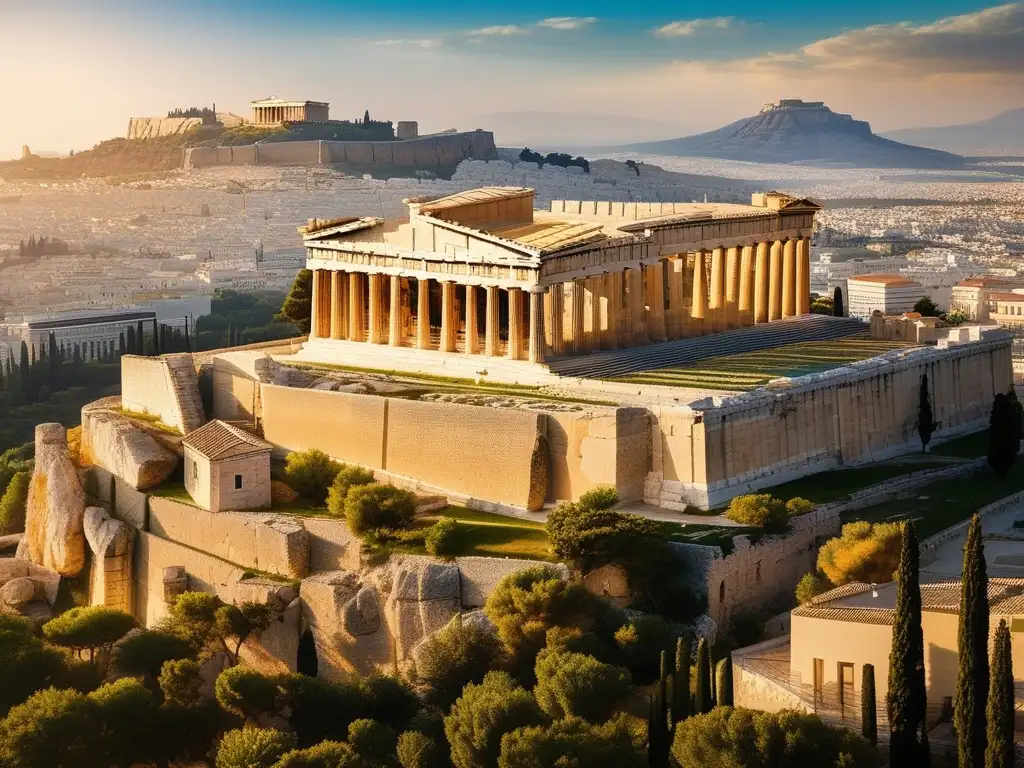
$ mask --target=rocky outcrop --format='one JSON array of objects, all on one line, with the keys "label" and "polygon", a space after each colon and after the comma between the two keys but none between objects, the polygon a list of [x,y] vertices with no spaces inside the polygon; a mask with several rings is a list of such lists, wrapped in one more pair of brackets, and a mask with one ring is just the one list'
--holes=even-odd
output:
[{"label": "rocky outcrop", "polygon": [[131,612],[133,603],[133,557],[136,529],[110,516],[102,507],[88,507],[84,514],[84,532],[92,554],[91,595],[92,603],[119,609]]},{"label": "rocky outcrop", "polygon": [[461,591],[459,569],[454,563],[442,563],[426,557],[409,556],[392,559],[387,568],[390,574],[381,574],[385,584],[390,575],[392,586],[385,607],[395,644],[396,658],[400,662],[409,657],[413,648],[426,637],[446,626],[461,609]]},{"label": "rocky outcrop", "polygon": [[0,613],[7,612],[17,613],[35,620],[44,621],[52,615],[51,607],[57,598],[60,579],[60,575],[53,571],[34,564],[22,559],[12,558],[0,559]]},{"label": "rocky outcrop", "polygon": [[69,456],[66,431],[60,424],[39,424],[36,429],[35,466],[31,481],[27,503],[25,535],[18,549],[18,557],[53,570],[63,576],[73,577],[79,574],[85,566],[85,538],[83,528],[85,500],[76,469]]},{"label": "rocky outcrop", "polygon": [[145,490],[158,486],[168,478],[178,466],[179,456],[156,439],[136,421],[122,414],[120,398],[108,398],[85,406],[82,410],[82,438],[81,459],[83,464],[96,464],[112,473],[137,490]]}]

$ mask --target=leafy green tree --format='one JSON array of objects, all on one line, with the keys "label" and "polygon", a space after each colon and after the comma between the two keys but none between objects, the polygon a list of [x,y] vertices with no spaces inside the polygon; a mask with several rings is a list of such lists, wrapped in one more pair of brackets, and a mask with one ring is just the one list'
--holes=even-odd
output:
[{"label": "leafy green tree", "polygon": [[138,763],[148,762],[162,751],[162,731],[157,703],[153,694],[136,679],[122,678],[114,682],[103,685],[87,696],[93,706],[95,718],[102,724],[102,732],[98,739],[97,747],[104,755],[105,765],[129,768]]},{"label": "leafy green tree", "polygon": [[502,740],[498,768],[561,768],[566,765],[576,768],[645,768],[646,764],[642,749],[642,738],[624,715],[620,715],[605,723],[596,725],[579,718],[571,717],[556,721],[551,724],[519,728],[505,735]]},{"label": "leafy green tree", "polygon": [[22,532],[25,528],[28,494],[31,481],[31,472],[21,471],[13,474],[0,500],[0,535]]},{"label": "leafy green tree", "polygon": [[289,322],[297,326],[302,334],[310,334],[312,309],[312,285],[313,273],[307,269],[302,269],[297,274],[289,293],[284,302],[279,313],[274,315],[274,319],[280,322]]},{"label": "leafy green tree", "polygon": [[479,683],[488,672],[503,665],[505,650],[495,633],[474,624],[463,623],[461,616],[456,616],[451,622],[424,642],[417,657],[416,672],[418,680],[425,688],[425,701],[446,710],[460,695],[465,686],[470,683]]},{"label": "leafy green tree", "polygon": [[819,551],[817,561],[818,570],[829,583],[822,591],[852,582],[875,583],[885,583],[891,581],[898,566],[902,543],[903,527],[900,523],[873,523],[866,521],[856,521],[843,525],[840,537],[828,540]]},{"label": "leafy green tree", "polygon": [[456,768],[496,768],[500,756],[502,737],[516,729],[539,725],[543,722],[543,716],[533,697],[505,672],[489,672],[480,684],[468,684],[445,718],[445,733],[451,748],[451,759]]},{"label": "leafy green tree", "polygon": [[1021,430],[1018,410],[1004,393],[997,393],[994,399],[990,418],[989,435],[988,463],[998,477],[1004,477],[1014,465],[1019,451]]},{"label": "leafy green tree", "polygon": [[450,558],[460,552],[462,548],[462,528],[454,518],[443,517],[424,531],[424,538],[425,548],[428,554],[441,558]]},{"label": "leafy green tree", "polygon": [[13,707],[0,724],[0,765],[9,768],[109,768],[101,749],[97,749],[96,738],[102,727],[96,716],[95,706],[86,696],[76,691],[47,688],[34,693],[23,703]]},{"label": "leafy green tree", "polygon": [[142,677],[154,685],[166,662],[188,658],[193,652],[193,648],[186,639],[168,632],[155,630],[144,630],[125,637],[117,646],[114,659],[115,668],[123,675]]},{"label": "leafy green tree", "polygon": [[615,642],[621,652],[626,665],[633,674],[634,681],[640,684],[648,683],[657,676],[659,669],[659,661],[662,653],[674,646],[676,639],[675,628],[660,616],[649,614],[644,614],[631,619],[614,633]]},{"label": "leafy green tree", "polygon": [[390,758],[395,754],[398,736],[393,729],[375,720],[363,718],[354,721],[350,724],[348,743],[357,754],[371,765],[382,765],[390,762]]},{"label": "leafy green tree", "polygon": [[987,713],[987,743],[984,768],[1010,768],[1015,765],[1014,733],[1015,729],[1015,700],[1010,631],[1005,619],[1001,619],[995,634],[992,658],[990,683],[988,692]]},{"label": "leafy green tree", "polygon": [[315,449],[291,452],[286,458],[285,479],[288,485],[300,495],[319,505],[326,503],[330,488],[341,469],[341,464],[334,461],[322,451]]},{"label": "leafy green tree", "polygon": [[710,651],[706,638],[699,638],[697,652],[696,685],[693,710],[695,714],[709,713],[713,707]]},{"label": "leafy green tree", "polygon": [[368,485],[375,483],[373,471],[353,465],[342,463],[330,487],[327,498],[327,506],[332,515],[339,517],[345,517],[345,501],[349,491],[353,487]]},{"label": "leafy green tree", "polygon": [[934,419],[930,398],[927,374],[922,374],[919,391],[919,395],[918,418],[917,427],[922,446],[922,451],[926,451],[932,435],[936,427],[938,426]]},{"label": "leafy green tree", "polygon": [[784,530],[788,524],[789,516],[784,502],[768,494],[749,494],[735,497],[731,501],[724,515],[729,519],[744,525],[763,528],[767,531],[776,532]]},{"label": "leafy green tree", "polygon": [[733,706],[733,676],[731,655],[727,655],[716,664],[716,700],[717,706]]},{"label": "leafy green tree", "polygon": [[0,679],[0,719],[15,705],[21,704],[35,692],[51,686],[64,686],[68,681],[68,664],[64,654],[60,651],[43,643],[34,633],[31,623],[21,617],[0,613]]},{"label": "leafy green tree", "polygon": [[706,768],[806,768],[812,766],[826,768],[875,768],[878,759],[875,749],[863,739],[847,729],[826,725],[815,715],[788,710],[772,713],[723,706],[705,714],[697,714],[678,725],[674,736],[672,754],[679,765]]},{"label": "leafy green tree", "polygon": [[552,550],[557,557],[570,563],[576,570],[584,573],[606,564],[634,557],[653,541],[660,541],[657,523],[641,516],[617,512],[611,509],[586,507],[586,500],[575,503],[562,503],[549,513],[546,527]]},{"label": "leafy green tree", "polygon": [[839,317],[845,316],[845,310],[843,300],[843,294],[840,286],[835,287],[833,297],[833,312],[834,316]]},{"label": "leafy green tree", "polygon": [[929,296],[926,296],[919,299],[915,304],[912,311],[920,314],[924,317],[935,317],[939,316],[940,312],[939,308]]},{"label": "leafy green tree", "polygon": [[630,692],[630,674],[625,668],[603,663],[591,656],[555,648],[547,648],[539,653],[536,664],[537,684],[533,692],[540,708],[553,719],[575,716],[591,722],[605,722]]},{"label": "leafy green tree", "polygon": [[874,665],[870,664],[864,664],[862,674],[862,698],[861,702],[862,712],[862,736],[873,745],[877,744],[877,701],[875,684]]},{"label": "leafy green tree", "polygon": [[279,701],[279,688],[276,679],[264,675],[251,668],[242,666],[234,666],[226,669],[217,676],[214,688],[216,699],[222,708],[245,719],[247,723],[253,723],[261,715],[277,712]]},{"label": "leafy green tree", "polygon": [[925,766],[929,761],[926,737],[926,702],[923,635],[921,619],[921,599],[919,581],[919,552],[917,538],[911,523],[904,523],[900,563],[897,573],[897,591],[889,666],[888,692],[887,696],[890,731],[890,764],[894,766]]},{"label": "leafy green tree", "polygon": [[183,707],[197,707],[202,701],[202,686],[201,667],[199,663],[191,659],[167,660],[163,665],[158,681],[160,690],[165,701]]},{"label": "leafy green tree", "polygon": [[337,683],[300,674],[290,674],[279,677],[278,683],[283,695],[283,701],[290,713],[289,722],[294,729],[300,746],[308,747],[326,740],[346,741],[349,724],[365,714],[364,699],[356,683]]},{"label": "leafy green tree", "polygon": [[960,768],[984,768],[986,728],[984,704],[988,698],[989,672],[988,666],[989,624],[988,580],[980,518],[976,513],[971,520],[965,545],[958,630],[958,675],[954,701],[954,728],[957,735],[958,761]]},{"label": "leafy green tree", "polygon": [[244,602],[236,606],[229,604],[220,606],[215,613],[214,631],[224,644],[233,663],[238,664],[241,648],[248,638],[252,635],[266,629],[274,618],[274,612],[268,605],[254,602]]},{"label": "leafy green tree", "polygon": [[137,625],[135,619],[126,612],[104,606],[74,607],[44,624],[42,630],[44,637],[51,643],[69,648],[79,654],[87,651],[89,662],[95,662],[98,651],[109,652],[113,645]]},{"label": "leafy green tree", "polygon": [[677,640],[675,659],[675,667],[673,675],[671,717],[673,726],[690,716],[691,708],[690,673],[691,657],[691,645],[688,638],[680,637]]},{"label": "leafy green tree", "polygon": [[396,752],[399,764],[404,768],[449,768],[451,764],[446,747],[439,744],[437,740],[419,731],[411,730],[403,733],[399,736],[396,747]]},{"label": "leafy green tree", "polygon": [[232,664],[238,664],[241,646],[252,634],[266,628],[273,619],[274,613],[266,604],[247,602],[237,605],[227,605],[215,595],[199,592],[184,592],[176,598],[162,627],[164,631],[183,639],[188,642],[194,652],[204,656],[216,652],[223,652]]},{"label": "leafy green tree", "polygon": [[271,729],[247,727],[229,731],[225,733],[218,749],[216,760],[216,768],[272,768],[286,753],[295,748],[295,738],[293,734]]},{"label": "leafy green tree", "polygon": [[373,674],[360,678],[358,686],[363,716],[380,722],[400,732],[406,729],[421,707],[421,702],[409,685],[397,677],[379,674]]},{"label": "leafy green tree", "polygon": [[363,760],[348,743],[336,741],[324,741],[311,747],[289,751],[274,764],[272,768],[366,768],[366,764]]},{"label": "leafy green tree", "polygon": [[795,596],[796,600],[799,605],[804,605],[810,602],[816,597],[826,592],[832,588],[831,583],[826,579],[814,573],[806,573],[798,583],[795,592]]},{"label": "leafy green tree", "polygon": [[355,486],[349,490],[345,505],[345,516],[349,527],[354,534],[361,535],[379,529],[387,529],[396,530],[406,528],[411,524],[415,516],[416,498],[412,492],[395,486],[376,484]]}]

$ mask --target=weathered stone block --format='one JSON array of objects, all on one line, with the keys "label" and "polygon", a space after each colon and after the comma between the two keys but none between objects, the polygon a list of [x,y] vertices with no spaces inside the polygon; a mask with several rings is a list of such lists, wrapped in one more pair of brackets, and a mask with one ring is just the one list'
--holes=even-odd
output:
[{"label": "weathered stone block", "polygon": [[150,434],[120,412],[120,399],[113,403],[104,400],[85,406],[82,410],[82,460],[87,463],[96,464],[114,474],[133,488],[143,490],[157,486],[164,481],[173,473],[179,462],[179,456],[157,442]]},{"label": "weathered stone block", "polygon": [[354,636],[372,634],[380,629],[380,613],[376,590],[369,587],[363,587],[357,592],[356,596],[343,606],[343,626],[348,633]]},{"label": "weathered stone block", "polygon": [[10,580],[0,588],[0,601],[14,608],[18,608],[34,599],[36,590],[34,582],[30,579],[26,577],[21,577]]}]

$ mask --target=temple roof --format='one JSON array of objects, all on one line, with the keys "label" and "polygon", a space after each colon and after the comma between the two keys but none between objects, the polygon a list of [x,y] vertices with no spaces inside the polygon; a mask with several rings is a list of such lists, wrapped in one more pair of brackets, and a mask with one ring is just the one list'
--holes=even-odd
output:
[{"label": "temple roof", "polygon": [[427,214],[475,204],[528,197],[532,198],[536,191],[530,188],[514,187],[484,187],[453,194],[420,204],[420,213]]},{"label": "temple roof", "polygon": [[272,450],[270,444],[239,428],[219,420],[214,420],[190,433],[182,441],[183,445],[192,449],[201,455],[213,461],[239,457]]},{"label": "temple roof", "polygon": [[336,219],[324,220],[310,219],[306,226],[297,228],[304,240],[315,240],[333,237],[367,229],[384,223],[384,219],[377,217],[344,217]]},{"label": "temple roof", "polygon": [[518,224],[502,224],[483,230],[491,234],[536,249],[542,254],[553,252],[569,247],[609,239],[600,224],[574,221],[566,221],[555,219],[538,219],[533,222]]}]

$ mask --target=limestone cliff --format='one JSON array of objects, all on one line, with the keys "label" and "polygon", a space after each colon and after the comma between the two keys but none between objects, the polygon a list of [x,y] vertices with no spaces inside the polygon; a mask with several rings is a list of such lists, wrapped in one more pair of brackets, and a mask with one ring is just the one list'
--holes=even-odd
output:
[{"label": "limestone cliff", "polygon": [[89,404],[82,409],[82,436],[81,463],[99,465],[138,490],[144,490],[158,486],[172,474],[178,465],[180,448],[173,451],[169,444],[181,440],[141,421],[131,419],[122,414],[120,397],[111,397]]},{"label": "limestone cliff", "polygon": [[53,570],[63,576],[74,577],[81,572],[85,564],[85,538],[83,528],[85,499],[75,466],[69,456],[66,432],[62,424],[40,424],[36,428],[35,466],[28,495],[25,535],[18,549],[18,557]]}]

